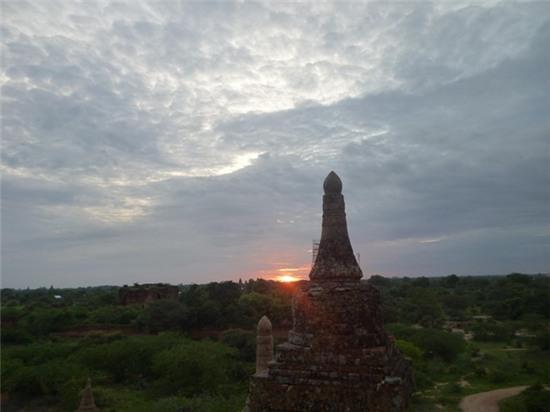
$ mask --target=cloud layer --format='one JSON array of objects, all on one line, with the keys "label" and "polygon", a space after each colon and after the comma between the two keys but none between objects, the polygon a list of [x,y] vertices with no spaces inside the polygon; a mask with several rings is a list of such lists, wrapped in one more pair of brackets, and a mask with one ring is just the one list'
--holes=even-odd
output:
[{"label": "cloud layer", "polygon": [[185,283],[272,275],[282,268],[308,268],[312,239],[319,237],[321,183],[332,168],[343,178],[352,240],[366,273],[417,274],[537,272],[548,270],[550,175],[549,65],[550,11],[545,3],[406,4],[354,3],[284,5],[265,3],[35,2],[3,2],[2,37],[2,286],[87,285],[158,281]]}]

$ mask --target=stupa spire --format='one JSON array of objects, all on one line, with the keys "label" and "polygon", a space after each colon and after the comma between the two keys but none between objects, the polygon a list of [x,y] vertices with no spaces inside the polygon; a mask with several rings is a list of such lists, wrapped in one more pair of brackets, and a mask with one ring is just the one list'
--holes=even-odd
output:
[{"label": "stupa spire", "polygon": [[359,282],[362,274],[354,255],[347,232],[344,200],[342,194],[342,181],[332,171],[325,180],[324,187],[322,236],[316,261],[309,276],[311,280],[296,287],[292,302],[293,325],[288,336],[288,341],[278,345],[273,356],[273,342],[271,322],[265,317],[258,323],[256,372],[251,378],[249,395],[244,412],[279,412],[283,411],[304,412],[332,411],[363,412],[405,412],[414,386],[410,362],[404,358],[384,329],[380,292],[372,284]]},{"label": "stupa spire", "polygon": [[357,282],[363,275],[355,257],[349,238],[346,219],[344,198],[342,194],[342,181],[335,172],[331,171],[326,178],[323,185],[324,190],[323,203],[322,233],[317,256],[309,276],[311,281],[318,282]]}]

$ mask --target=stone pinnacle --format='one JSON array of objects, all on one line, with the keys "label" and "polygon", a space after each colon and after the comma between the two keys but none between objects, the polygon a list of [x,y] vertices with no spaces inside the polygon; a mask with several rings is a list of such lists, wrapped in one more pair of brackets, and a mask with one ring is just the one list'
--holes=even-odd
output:
[{"label": "stone pinnacle", "polygon": [[322,233],[317,256],[309,276],[311,281],[318,282],[357,282],[362,276],[362,272],[356,260],[349,237],[347,227],[344,198],[342,194],[342,182],[336,173],[331,171],[326,178],[323,185],[324,189],[323,204]]},{"label": "stone pinnacle", "polygon": [[267,374],[269,362],[273,359],[273,347],[272,324],[268,317],[264,315],[258,323],[257,330],[257,336],[256,343],[257,341],[256,358],[256,375]]},{"label": "stone pinnacle", "polygon": [[84,389],[82,392],[82,396],[81,400],[80,405],[76,412],[100,412],[100,410],[96,407],[92,390],[90,377],[88,378]]}]

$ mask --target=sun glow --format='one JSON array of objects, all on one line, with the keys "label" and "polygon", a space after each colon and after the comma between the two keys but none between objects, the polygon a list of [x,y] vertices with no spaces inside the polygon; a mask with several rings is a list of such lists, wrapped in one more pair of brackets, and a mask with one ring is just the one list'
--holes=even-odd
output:
[{"label": "sun glow", "polygon": [[279,276],[275,279],[277,280],[284,283],[289,283],[299,281],[300,279],[296,277],[289,275],[283,275]]},{"label": "sun glow", "polygon": [[278,268],[273,268],[262,270],[257,271],[257,277],[280,282],[285,283],[291,283],[301,281],[306,279],[309,272],[310,268],[309,266],[292,266],[285,262],[276,261],[268,264],[271,266],[282,266]]}]

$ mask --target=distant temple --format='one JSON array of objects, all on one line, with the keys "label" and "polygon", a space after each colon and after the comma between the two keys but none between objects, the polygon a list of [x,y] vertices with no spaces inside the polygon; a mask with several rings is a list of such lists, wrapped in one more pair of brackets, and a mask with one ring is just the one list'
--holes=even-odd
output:
[{"label": "distant temple", "polygon": [[258,326],[257,369],[250,382],[250,390],[245,411],[255,412],[284,411],[400,412],[406,410],[414,386],[411,366],[395,346],[392,338],[384,332],[379,291],[374,286],[360,283],[362,272],[355,258],[348,235],[341,179],[332,171],[324,181],[322,234],[318,252],[309,276],[309,284],[297,292],[293,304],[293,328],[289,333],[289,341],[277,346],[274,360],[271,339],[271,324],[267,318],[263,317]]},{"label": "distant temple", "polygon": [[163,299],[177,299],[179,294],[179,290],[177,286],[166,284],[159,283],[155,284],[146,284],[130,286],[124,285],[124,287],[120,288],[118,292],[120,304],[124,305],[137,304],[145,304],[152,301]]}]

